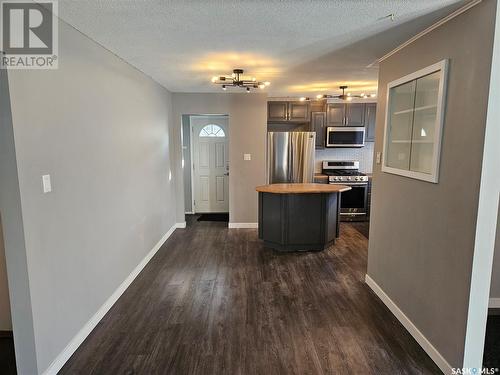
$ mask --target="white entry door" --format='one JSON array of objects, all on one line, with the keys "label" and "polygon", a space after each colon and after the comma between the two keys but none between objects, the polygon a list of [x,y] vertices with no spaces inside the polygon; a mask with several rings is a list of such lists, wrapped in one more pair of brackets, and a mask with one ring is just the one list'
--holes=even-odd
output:
[{"label": "white entry door", "polygon": [[227,117],[219,117],[212,119],[209,116],[191,117],[193,156],[194,212],[198,213],[221,212],[229,212],[229,200],[228,183],[229,177],[228,140]]}]

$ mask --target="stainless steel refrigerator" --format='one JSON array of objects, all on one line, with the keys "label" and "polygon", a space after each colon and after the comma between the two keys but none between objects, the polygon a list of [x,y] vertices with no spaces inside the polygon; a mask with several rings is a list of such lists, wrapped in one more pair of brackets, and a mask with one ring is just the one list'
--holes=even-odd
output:
[{"label": "stainless steel refrigerator", "polygon": [[315,132],[268,132],[267,167],[267,181],[269,184],[276,183],[309,183],[313,182],[315,157]]}]

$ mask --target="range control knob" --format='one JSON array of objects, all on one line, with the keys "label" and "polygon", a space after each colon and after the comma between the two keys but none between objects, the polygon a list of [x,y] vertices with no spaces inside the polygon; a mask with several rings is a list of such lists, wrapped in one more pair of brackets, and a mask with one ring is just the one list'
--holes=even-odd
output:
[{"label": "range control knob", "polygon": [[359,177],[355,177],[355,181],[359,181],[360,178]]},{"label": "range control knob", "polygon": [[351,177],[346,177],[348,178],[346,179],[350,181],[351,179]]}]

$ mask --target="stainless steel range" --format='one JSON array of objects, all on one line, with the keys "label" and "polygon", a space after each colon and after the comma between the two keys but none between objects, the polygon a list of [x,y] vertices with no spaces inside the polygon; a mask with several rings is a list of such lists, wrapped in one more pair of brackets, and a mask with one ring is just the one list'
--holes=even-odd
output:
[{"label": "stainless steel range", "polygon": [[359,171],[359,161],[351,160],[344,161],[336,160],[334,161],[323,161],[322,167],[323,173],[329,176],[328,179],[330,184],[340,184],[350,186],[352,190],[342,193],[341,198],[341,206],[340,215],[343,220],[367,220],[367,203],[368,181],[368,176]]}]

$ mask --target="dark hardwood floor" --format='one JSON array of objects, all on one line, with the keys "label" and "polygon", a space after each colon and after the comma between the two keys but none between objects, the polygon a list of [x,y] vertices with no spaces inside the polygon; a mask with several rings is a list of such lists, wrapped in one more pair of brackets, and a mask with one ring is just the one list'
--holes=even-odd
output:
[{"label": "dark hardwood floor", "polygon": [[14,351],[14,344],[12,334],[12,332],[0,331],[0,374],[5,375],[14,375],[17,373],[16,368],[15,356]]},{"label": "dark hardwood floor", "polygon": [[500,368],[500,312],[496,312],[496,313],[488,316],[487,324],[487,328],[485,340],[485,345],[483,361],[483,366],[486,368]]},{"label": "dark hardwood floor", "polygon": [[256,230],[236,229],[227,230],[225,223],[196,221],[191,215],[187,228],[176,231],[63,368],[60,374],[324,374],[441,374],[439,370],[414,340],[364,283],[367,260],[367,238],[348,223],[341,223],[341,237],[334,246],[322,252],[280,254],[261,247]]}]

